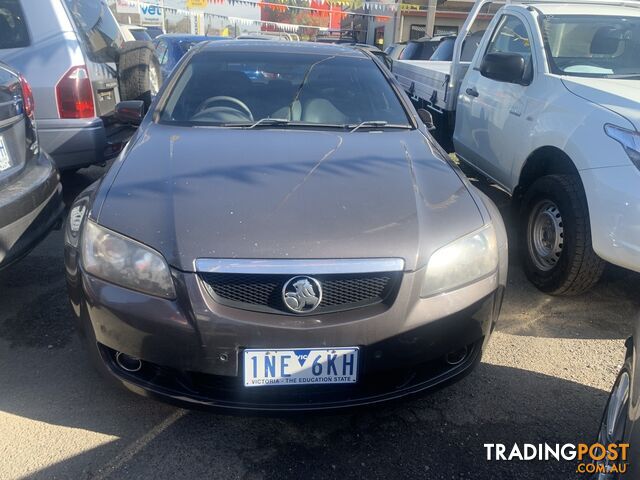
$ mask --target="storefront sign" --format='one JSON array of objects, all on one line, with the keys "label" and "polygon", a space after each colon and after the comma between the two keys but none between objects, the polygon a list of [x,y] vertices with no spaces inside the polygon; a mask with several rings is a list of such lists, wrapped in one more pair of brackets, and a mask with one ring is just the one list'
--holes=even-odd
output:
[{"label": "storefront sign", "polygon": [[137,0],[116,0],[116,12],[123,14],[136,14],[139,12],[138,8],[139,8]]}]

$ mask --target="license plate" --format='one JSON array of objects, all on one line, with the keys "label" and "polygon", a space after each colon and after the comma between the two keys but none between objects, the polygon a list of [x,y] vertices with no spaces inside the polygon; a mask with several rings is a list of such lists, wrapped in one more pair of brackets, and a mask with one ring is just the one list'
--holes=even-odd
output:
[{"label": "license plate", "polygon": [[358,359],[359,349],[355,347],[342,347],[340,348],[273,349],[248,349],[244,351],[244,383],[246,387],[300,385],[345,384],[356,383],[358,372]]},{"label": "license plate", "polygon": [[5,143],[4,138],[0,135],[0,171],[4,171],[11,167],[11,163],[8,150]]}]

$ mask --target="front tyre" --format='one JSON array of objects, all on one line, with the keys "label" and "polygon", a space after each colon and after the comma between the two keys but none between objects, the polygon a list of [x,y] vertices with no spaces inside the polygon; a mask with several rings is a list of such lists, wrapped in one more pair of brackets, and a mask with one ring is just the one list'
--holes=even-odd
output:
[{"label": "front tyre", "polygon": [[575,175],[550,175],[539,178],[526,192],[521,206],[520,217],[520,237],[523,241],[521,251],[524,271],[528,279],[541,291],[554,295],[576,295],[587,291],[597,283],[603,272],[605,264],[593,251],[587,202],[579,177]]}]

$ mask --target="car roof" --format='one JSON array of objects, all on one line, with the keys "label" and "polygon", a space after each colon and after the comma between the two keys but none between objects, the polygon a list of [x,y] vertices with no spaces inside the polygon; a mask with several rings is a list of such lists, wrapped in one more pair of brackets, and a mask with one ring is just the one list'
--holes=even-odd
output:
[{"label": "car roof", "polygon": [[226,39],[229,37],[211,36],[200,35],[184,34],[163,34],[156,37],[156,39],[163,39],[179,41],[192,41],[199,42],[213,40]]},{"label": "car roof", "polygon": [[244,39],[268,40],[278,40],[286,35],[280,35],[278,34],[272,35],[256,33],[248,33],[246,34],[242,34],[235,37],[239,40]]},{"label": "car roof", "polygon": [[640,16],[640,8],[637,7],[616,5],[601,5],[590,3],[564,3],[560,4],[546,3],[529,3],[525,5],[511,5],[506,8],[528,8],[532,7],[547,15],[595,15],[618,16],[631,16],[635,17]]},{"label": "car roof", "polygon": [[218,51],[222,50],[244,52],[286,53],[313,54],[358,57],[367,57],[361,50],[348,45],[308,42],[267,42],[260,40],[238,39],[236,40],[208,42],[201,47],[201,51]]},{"label": "car roof", "polygon": [[373,45],[362,43],[352,43],[354,44],[350,44],[350,46],[364,49],[372,51],[379,51],[383,52],[379,48]]},{"label": "car roof", "polygon": [[421,43],[426,42],[440,42],[446,39],[451,38],[456,38],[456,35],[439,35],[431,37],[427,36],[417,39],[409,41],[411,42]]}]

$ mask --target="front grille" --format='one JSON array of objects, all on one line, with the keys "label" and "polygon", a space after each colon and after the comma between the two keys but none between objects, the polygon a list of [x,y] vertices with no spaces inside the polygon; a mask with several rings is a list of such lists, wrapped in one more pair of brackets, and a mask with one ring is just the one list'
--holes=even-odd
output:
[{"label": "front grille", "polygon": [[[210,273],[201,273],[200,277],[209,293],[218,303],[247,310],[292,314],[283,303],[282,290],[286,282],[295,275]],[[391,302],[399,286],[402,272],[385,272],[381,273],[312,275],[321,284],[323,293],[321,302],[313,314],[326,313],[364,307],[383,302]]]}]

